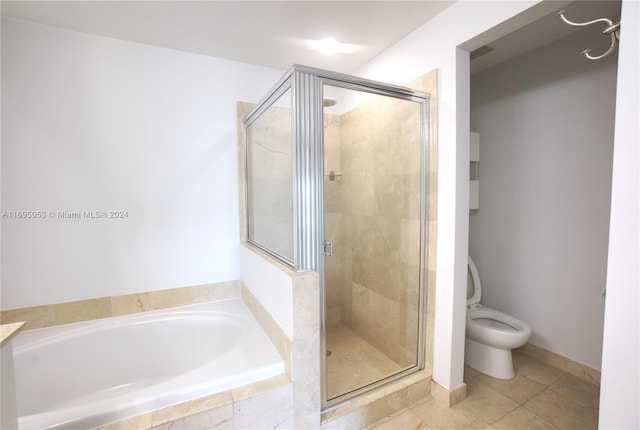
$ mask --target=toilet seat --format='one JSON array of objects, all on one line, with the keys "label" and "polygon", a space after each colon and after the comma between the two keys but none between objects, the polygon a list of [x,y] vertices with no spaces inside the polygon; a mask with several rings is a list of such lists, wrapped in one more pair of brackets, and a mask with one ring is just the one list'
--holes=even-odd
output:
[{"label": "toilet seat", "polygon": [[493,309],[480,305],[480,306],[472,308],[467,311],[468,318],[478,325],[488,329],[506,333],[522,331],[526,325],[526,324],[516,318]]},{"label": "toilet seat", "polygon": [[514,331],[518,331],[518,329],[509,325],[506,323],[487,317],[479,317],[477,318],[473,318],[474,323],[478,324],[480,326],[500,331],[509,332]]},{"label": "toilet seat", "polygon": [[476,306],[467,310],[466,317],[466,336],[477,341],[503,349],[511,349],[523,345],[531,336],[531,329],[527,324],[516,318],[498,311],[481,305]]},{"label": "toilet seat", "polygon": [[479,305],[481,297],[481,285],[477,269],[473,261],[469,255],[468,260],[468,269],[467,292],[467,307],[475,305]]},{"label": "toilet seat", "polygon": [[512,316],[485,306],[479,303],[481,296],[481,286],[478,272],[473,260],[469,256],[468,264],[467,310],[466,315],[466,336],[479,342],[498,348],[509,349],[521,346],[528,341],[532,333],[531,328],[524,322]]}]

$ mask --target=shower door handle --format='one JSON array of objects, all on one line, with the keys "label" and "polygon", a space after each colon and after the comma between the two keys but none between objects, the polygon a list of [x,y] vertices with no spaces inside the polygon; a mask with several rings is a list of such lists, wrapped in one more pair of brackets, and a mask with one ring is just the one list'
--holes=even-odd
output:
[{"label": "shower door handle", "polygon": [[322,242],[322,255],[325,256],[332,256],[333,254],[333,243],[331,242],[326,241]]}]

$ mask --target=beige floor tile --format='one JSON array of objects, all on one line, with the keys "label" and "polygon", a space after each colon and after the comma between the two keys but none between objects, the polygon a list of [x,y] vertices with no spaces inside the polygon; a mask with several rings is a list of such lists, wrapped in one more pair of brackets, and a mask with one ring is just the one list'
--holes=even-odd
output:
[{"label": "beige floor tile", "polygon": [[334,344],[348,339],[351,337],[356,336],[354,332],[346,326],[342,324],[337,324],[326,329],[326,338],[327,344]]},{"label": "beige floor tile", "polygon": [[481,375],[481,373],[474,369],[466,365],[464,367],[464,374],[463,379],[465,383],[467,383],[476,376]]},{"label": "beige floor tile", "polygon": [[496,430],[547,430],[556,429],[556,427],[547,422],[524,407],[521,406],[516,409],[502,418],[491,426]]},{"label": "beige floor tile", "polygon": [[572,375],[564,375],[550,387],[551,390],[568,398],[582,406],[597,409],[599,406],[599,387],[588,383]]},{"label": "beige floor tile", "polygon": [[574,429],[578,430],[597,429],[598,419],[598,413],[596,409],[584,407],[553,391],[547,389],[526,402],[523,406],[548,422],[561,429]]},{"label": "beige floor tile", "polygon": [[398,414],[389,418],[378,424],[371,427],[371,430],[419,430],[423,425],[423,420],[410,410],[406,410]]},{"label": "beige floor tile", "polygon": [[489,386],[519,404],[523,403],[546,388],[547,386],[519,374],[509,380],[505,380],[493,378],[486,375],[482,375],[477,376],[477,380]]},{"label": "beige floor tile", "polygon": [[326,358],[327,386],[327,396],[332,398],[377,381],[400,371],[403,367],[353,332],[345,326],[339,326],[327,333],[327,348],[332,354]]},{"label": "beige floor tile", "polygon": [[466,408],[483,419],[490,424],[494,423],[507,414],[518,407],[518,403],[515,402],[484,383],[480,377],[471,380],[467,385],[467,399],[459,404]]},{"label": "beige floor tile", "polygon": [[545,385],[551,385],[565,373],[557,369],[547,365],[535,359],[520,353],[514,353],[513,356],[514,366],[516,371],[516,375],[521,375]]},{"label": "beige floor tile", "polygon": [[477,429],[485,429],[489,424],[484,420],[469,410],[459,405],[449,408],[437,405],[436,400],[432,398],[411,408],[411,410],[424,421],[423,428],[436,430]]}]

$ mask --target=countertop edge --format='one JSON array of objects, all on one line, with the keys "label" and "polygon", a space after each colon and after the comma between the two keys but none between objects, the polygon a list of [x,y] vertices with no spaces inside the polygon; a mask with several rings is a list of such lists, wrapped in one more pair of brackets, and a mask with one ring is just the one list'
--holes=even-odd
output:
[{"label": "countertop edge", "polygon": [[23,329],[27,322],[17,322],[15,323],[4,324],[0,325],[0,345],[2,347],[12,339],[16,335]]}]

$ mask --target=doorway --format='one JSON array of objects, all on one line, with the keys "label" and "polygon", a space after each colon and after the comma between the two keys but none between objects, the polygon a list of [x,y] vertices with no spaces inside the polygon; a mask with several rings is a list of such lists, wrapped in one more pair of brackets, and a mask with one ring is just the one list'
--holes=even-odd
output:
[{"label": "doorway", "polygon": [[[610,41],[596,28],[584,28],[494,65],[483,67],[490,54],[471,60],[471,130],[480,133],[480,190],[479,209],[470,212],[469,252],[477,263],[483,285],[483,303],[528,322],[534,332],[531,344],[598,370],[601,364],[612,164],[617,63],[616,52],[603,60],[589,61],[579,54],[588,47],[595,53],[606,51]],[[578,21],[605,17],[619,19],[620,2],[574,2],[565,8],[567,15]],[[522,34],[546,31],[553,33],[558,26],[565,26],[553,13],[514,34],[487,44],[487,48],[499,50],[506,40],[522,40]]]}]

